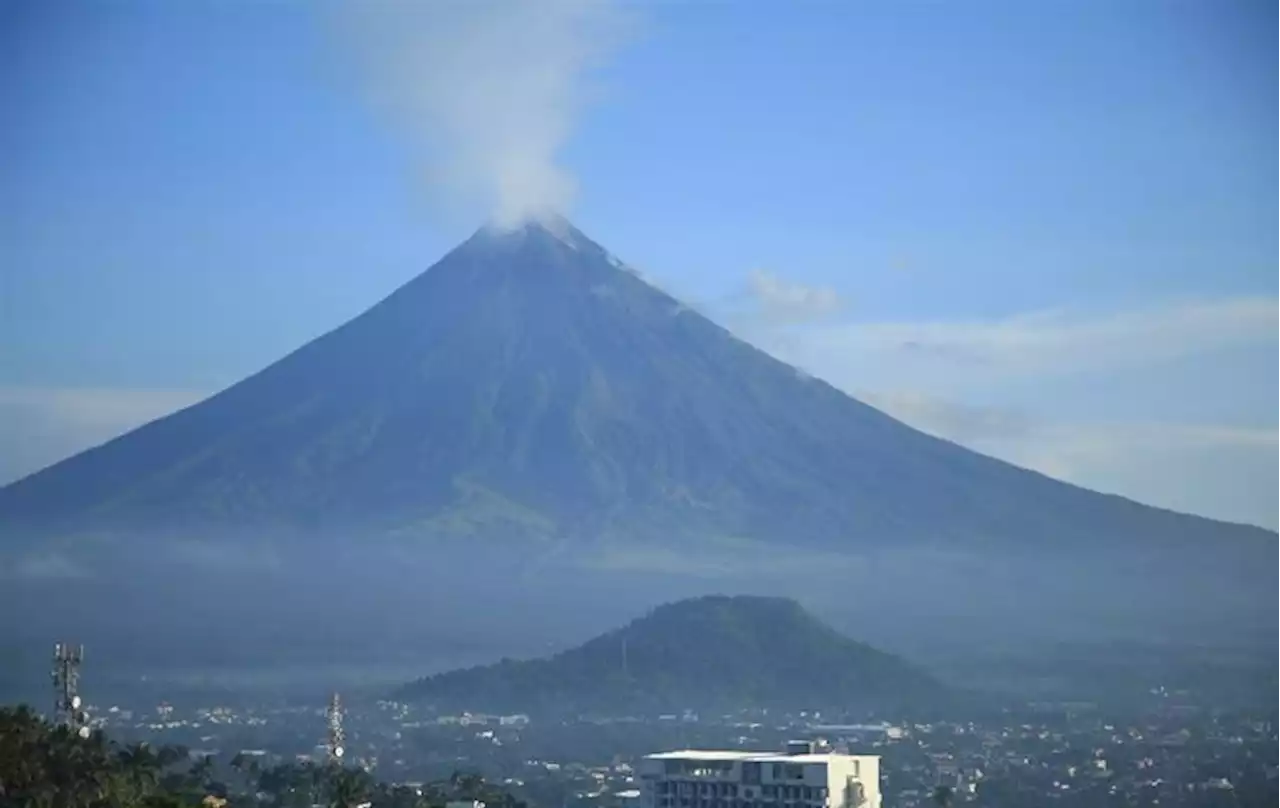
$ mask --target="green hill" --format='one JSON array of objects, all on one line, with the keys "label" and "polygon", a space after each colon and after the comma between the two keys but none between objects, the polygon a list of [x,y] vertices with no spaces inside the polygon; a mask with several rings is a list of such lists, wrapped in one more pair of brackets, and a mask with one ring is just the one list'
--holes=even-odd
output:
[{"label": "green hill", "polygon": [[627,625],[548,658],[520,661],[511,660],[435,675],[407,685],[396,694],[398,699],[429,704],[443,710],[550,712],[591,712],[617,715],[674,711],[684,709],[897,707],[916,701],[937,701],[945,689],[930,676],[901,659],[838,633],[788,598],[708,596],[666,604]]}]

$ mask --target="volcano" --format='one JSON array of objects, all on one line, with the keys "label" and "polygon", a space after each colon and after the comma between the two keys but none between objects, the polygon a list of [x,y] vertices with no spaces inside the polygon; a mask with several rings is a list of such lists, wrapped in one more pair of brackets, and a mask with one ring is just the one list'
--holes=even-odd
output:
[{"label": "volcano", "polygon": [[[837,607],[891,600],[927,614],[943,609],[986,624],[1034,614],[1069,615],[1090,626],[1122,616],[1145,629],[1176,611],[1209,630],[1244,620],[1274,625],[1276,533],[1172,512],[1076,487],[928,436],[758,350],[652,285],[564,219],[505,228],[486,227],[366,312],[224,391],[0,489],[0,551],[10,579],[67,571],[88,579],[116,579],[184,559],[202,570],[297,569],[324,559],[361,572],[361,591],[387,591],[410,564],[431,570],[436,593],[464,577],[480,575],[504,592],[564,593],[564,582],[631,576],[625,585],[598,584],[620,611],[697,591],[708,576],[818,599]],[[262,586],[285,599],[307,574]],[[131,600],[145,606],[157,602],[131,589]]]}]

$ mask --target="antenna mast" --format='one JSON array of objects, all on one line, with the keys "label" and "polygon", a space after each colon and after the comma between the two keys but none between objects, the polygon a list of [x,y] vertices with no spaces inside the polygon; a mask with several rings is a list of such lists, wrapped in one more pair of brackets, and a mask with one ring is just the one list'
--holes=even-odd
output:
[{"label": "antenna mast", "polygon": [[326,713],[328,721],[328,740],[327,744],[328,760],[331,764],[340,764],[345,752],[344,743],[345,737],[342,723],[343,711],[339,694],[335,691],[331,697]]},{"label": "antenna mast", "polygon": [[52,679],[55,692],[54,721],[69,728],[82,738],[87,738],[90,733],[87,714],[84,710],[82,700],[78,692],[80,667],[84,658],[84,646],[67,643],[55,643],[53,656]]}]

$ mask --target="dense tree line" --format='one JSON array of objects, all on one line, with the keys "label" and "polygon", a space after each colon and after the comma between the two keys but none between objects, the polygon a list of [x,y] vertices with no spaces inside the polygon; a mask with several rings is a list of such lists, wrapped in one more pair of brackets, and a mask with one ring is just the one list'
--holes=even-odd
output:
[{"label": "dense tree line", "polygon": [[98,730],[83,737],[65,727],[52,725],[26,706],[0,708],[0,808],[283,808],[299,808],[320,805],[332,808],[438,808],[450,800],[480,800],[491,808],[525,808],[524,804],[475,775],[458,773],[447,780],[413,788],[381,784],[363,769],[307,762],[264,766],[255,758],[237,754],[230,762],[234,776],[219,781],[212,757],[193,758],[184,747],[117,743]]}]

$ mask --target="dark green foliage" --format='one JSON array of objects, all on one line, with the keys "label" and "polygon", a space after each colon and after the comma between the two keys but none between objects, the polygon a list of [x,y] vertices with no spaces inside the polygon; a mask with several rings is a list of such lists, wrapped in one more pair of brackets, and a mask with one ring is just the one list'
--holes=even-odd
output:
[{"label": "dark green foliage", "polygon": [[912,703],[937,702],[944,690],[934,679],[899,658],[843,636],[808,613],[797,603],[786,598],[709,596],[665,605],[623,627],[544,660],[514,661],[440,674],[405,687],[399,697],[436,704],[442,708],[533,712],[563,710],[610,713],[758,707],[900,707]]},{"label": "dark green foliage", "polygon": [[373,808],[439,808],[452,799],[480,799],[497,808],[525,808],[524,804],[478,777],[459,775],[447,782],[430,784],[419,791],[378,783],[363,769],[290,763],[263,769],[241,755],[231,762],[244,779],[239,790],[210,780],[215,764],[208,756],[190,763],[187,751],[179,747],[121,746],[95,731],[87,740],[46,722],[27,706],[0,707],[0,808],[197,808],[210,796],[226,800],[225,808],[262,805],[274,808],[308,808],[317,802],[334,808],[348,808],[369,801]]},{"label": "dark green foliage", "polygon": [[196,805],[199,799],[194,782],[180,777],[177,789],[162,789],[160,780],[179,760],[186,761],[186,753],[178,751],[161,751],[142,744],[122,747],[107,740],[101,732],[94,732],[87,738],[81,738],[64,727],[55,727],[45,722],[27,706],[0,709],[0,805],[58,808],[94,808],[173,805]]}]

